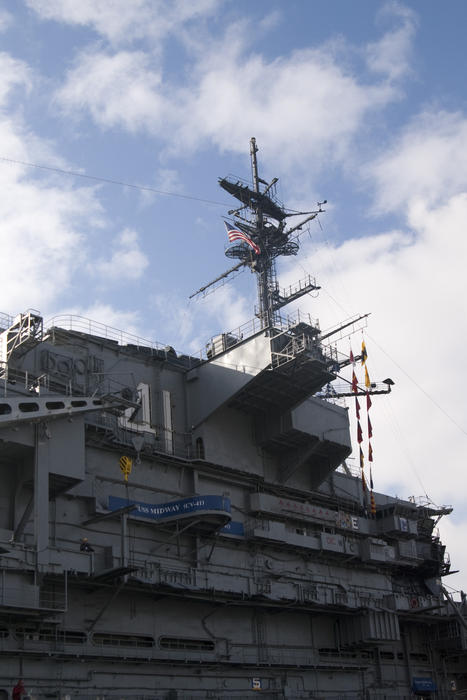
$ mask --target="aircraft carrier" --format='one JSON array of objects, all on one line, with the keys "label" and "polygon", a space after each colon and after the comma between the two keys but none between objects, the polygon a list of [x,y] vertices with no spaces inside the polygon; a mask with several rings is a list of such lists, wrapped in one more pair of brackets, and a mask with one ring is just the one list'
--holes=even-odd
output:
[{"label": "aircraft carrier", "polygon": [[[393,497],[373,490],[367,435],[357,434],[360,464],[355,474],[346,461],[352,450],[349,412],[383,400],[393,384],[367,382],[366,350],[354,358],[337,351],[331,339],[360,327],[363,318],[352,319],[326,334],[307,314],[283,315],[287,305],[319,287],[310,276],[283,290],[278,284],[275,263],[280,256],[297,254],[303,228],[323,211],[324,201],[308,212],[291,212],[277,200],[274,183],[259,178],[255,139],[250,140],[252,182],[223,177],[218,184],[237,201],[225,220],[230,244],[226,252],[236,265],[197,292],[203,294],[243,268],[252,270],[258,284],[258,305],[249,324],[213,337],[198,355],[183,353],[76,316],[61,316],[46,323],[35,309],[0,318],[0,700],[8,698],[20,678],[30,700],[254,698],[336,700],[340,699],[453,698],[467,695],[467,606],[452,599],[442,581],[451,566],[435,525],[451,508]],[[333,388],[344,370],[352,373],[344,391]]]}]

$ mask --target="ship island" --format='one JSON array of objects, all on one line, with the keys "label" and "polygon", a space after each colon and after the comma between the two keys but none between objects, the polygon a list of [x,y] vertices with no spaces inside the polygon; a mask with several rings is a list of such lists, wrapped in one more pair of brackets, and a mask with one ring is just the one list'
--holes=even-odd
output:
[{"label": "ship island", "polygon": [[[204,294],[244,268],[256,278],[258,302],[248,323],[212,337],[197,356],[76,316],[60,316],[47,323],[36,309],[0,314],[0,700],[7,700],[20,679],[22,700],[145,700],[246,699],[383,700],[467,697],[467,605],[464,597],[456,603],[442,580],[453,571],[436,526],[452,509],[374,491],[369,457],[358,420],[359,468],[349,463],[353,439],[349,411],[366,418],[371,401],[384,401],[394,385],[390,378],[376,383],[356,376],[366,368],[366,348],[355,357],[337,350],[331,340],[360,328],[365,316],[355,317],[326,332],[306,313],[284,311],[288,305],[320,287],[310,275],[287,288],[280,288],[275,263],[281,256],[298,255],[301,231],[324,210],[324,201],[308,212],[292,212],[277,199],[275,178],[268,182],[259,176],[256,140],[250,139],[251,181],[224,176],[218,183],[236,202],[225,218],[229,244],[225,253],[236,264],[193,295]],[[335,383],[345,368],[352,373],[342,389]]]}]

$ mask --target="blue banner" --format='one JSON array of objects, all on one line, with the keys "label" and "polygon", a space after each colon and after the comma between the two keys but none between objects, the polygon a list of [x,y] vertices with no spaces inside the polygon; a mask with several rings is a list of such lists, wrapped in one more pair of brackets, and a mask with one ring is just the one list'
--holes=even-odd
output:
[{"label": "blue banner", "polygon": [[412,682],[412,690],[415,692],[436,692],[436,685],[431,678],[413,677]]},{"label": "blue banner", "polygon": [[109,510],[117,510],[125,507],[129,505],[135,505],[136,507],[132,512],[133,515],[144,517],[156,520],[171,518],[183,517],[194,513],[206,511],[220,511],[224,513],[230,513],[230,499],[223,496],[211,495],[205,496],[198,496],[187,498],[180,500],[157,504],[152,504],[111,496],[109,496]]},{"label": "blue banner", "polygon": [[239,536],[244,536],[245,532],[244,531],[244,526],[242,522],[238,521],[231,521],[220,529],[219,533],[232,535]]}]

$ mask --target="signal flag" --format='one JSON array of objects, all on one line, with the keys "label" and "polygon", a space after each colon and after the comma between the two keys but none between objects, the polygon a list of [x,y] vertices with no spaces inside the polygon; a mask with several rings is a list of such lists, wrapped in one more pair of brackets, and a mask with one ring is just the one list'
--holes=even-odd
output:
[{"label": "signal flag", "polygon": [[355,374],[355,371],[352,371],[352,391],[355,393],[357,393],[358,389],[358,383],[357,378]]},{"label": "signal flag", "polygon": [[232,228],[224,221],[228,236],[229,242],[233,242],[236,240],[240,240],[246,243],[253,249],[256,254],[258,254],[261,252],[259,246],[253,242],[253,240],[246,234],[236,229]]},{"label": "signal flag", "polygon": [[368,372],[366,365],[365,366],[365,386],[368,390],[371,386],[371,384]]},{"label": "signal flag", "polygon": [[367,492],[367,486],[366,482],[363,467],[361,471],[362,485],[362,489],[365,496]]},{"label": "signal flag", "polygon": [[364,340],[362,340],[361,360],[361,364],[364,365],[366,362],[368,356]]}]

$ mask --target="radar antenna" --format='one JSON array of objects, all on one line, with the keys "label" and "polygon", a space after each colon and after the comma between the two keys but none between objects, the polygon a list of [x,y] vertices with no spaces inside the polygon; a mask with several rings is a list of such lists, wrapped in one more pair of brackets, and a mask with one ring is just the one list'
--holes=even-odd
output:
[{"label": "radar antenna", "polygon": [[[253,186],[236,178],[227,177],[219,179],[219,185],[240,202],[240,206],[229,211],[227,216],[232,217],[226,224],[229,240],[233,244],[224,252],[228,258],[240,260],[237,264],[192,294],[190,299],[199,294],[206,294],[206,290],[215,285],[222,284],[231,273],[237,272],[243,267],[249,267],[257,279],[258,304],[255,312],[261,323],[262,328],[270,327],[276,321],[278,309],[309,292],[320,289],[310,275],[282,294],[277,281],[276,266],[276,259],[280,256],[296,255],[299,249],[299,233],[305,224],[317,217],[323,211],[322,207],[328,201],[318,202],[316,210],[307,212],[296,212],[285,208],[278,200],[276,194],[277,177],[269,183],[259,177],[258,170],[256,138],[250,139],[250,154]],[[287,229],[287,219],[293,216],[306,216],[297,224]]]}]

